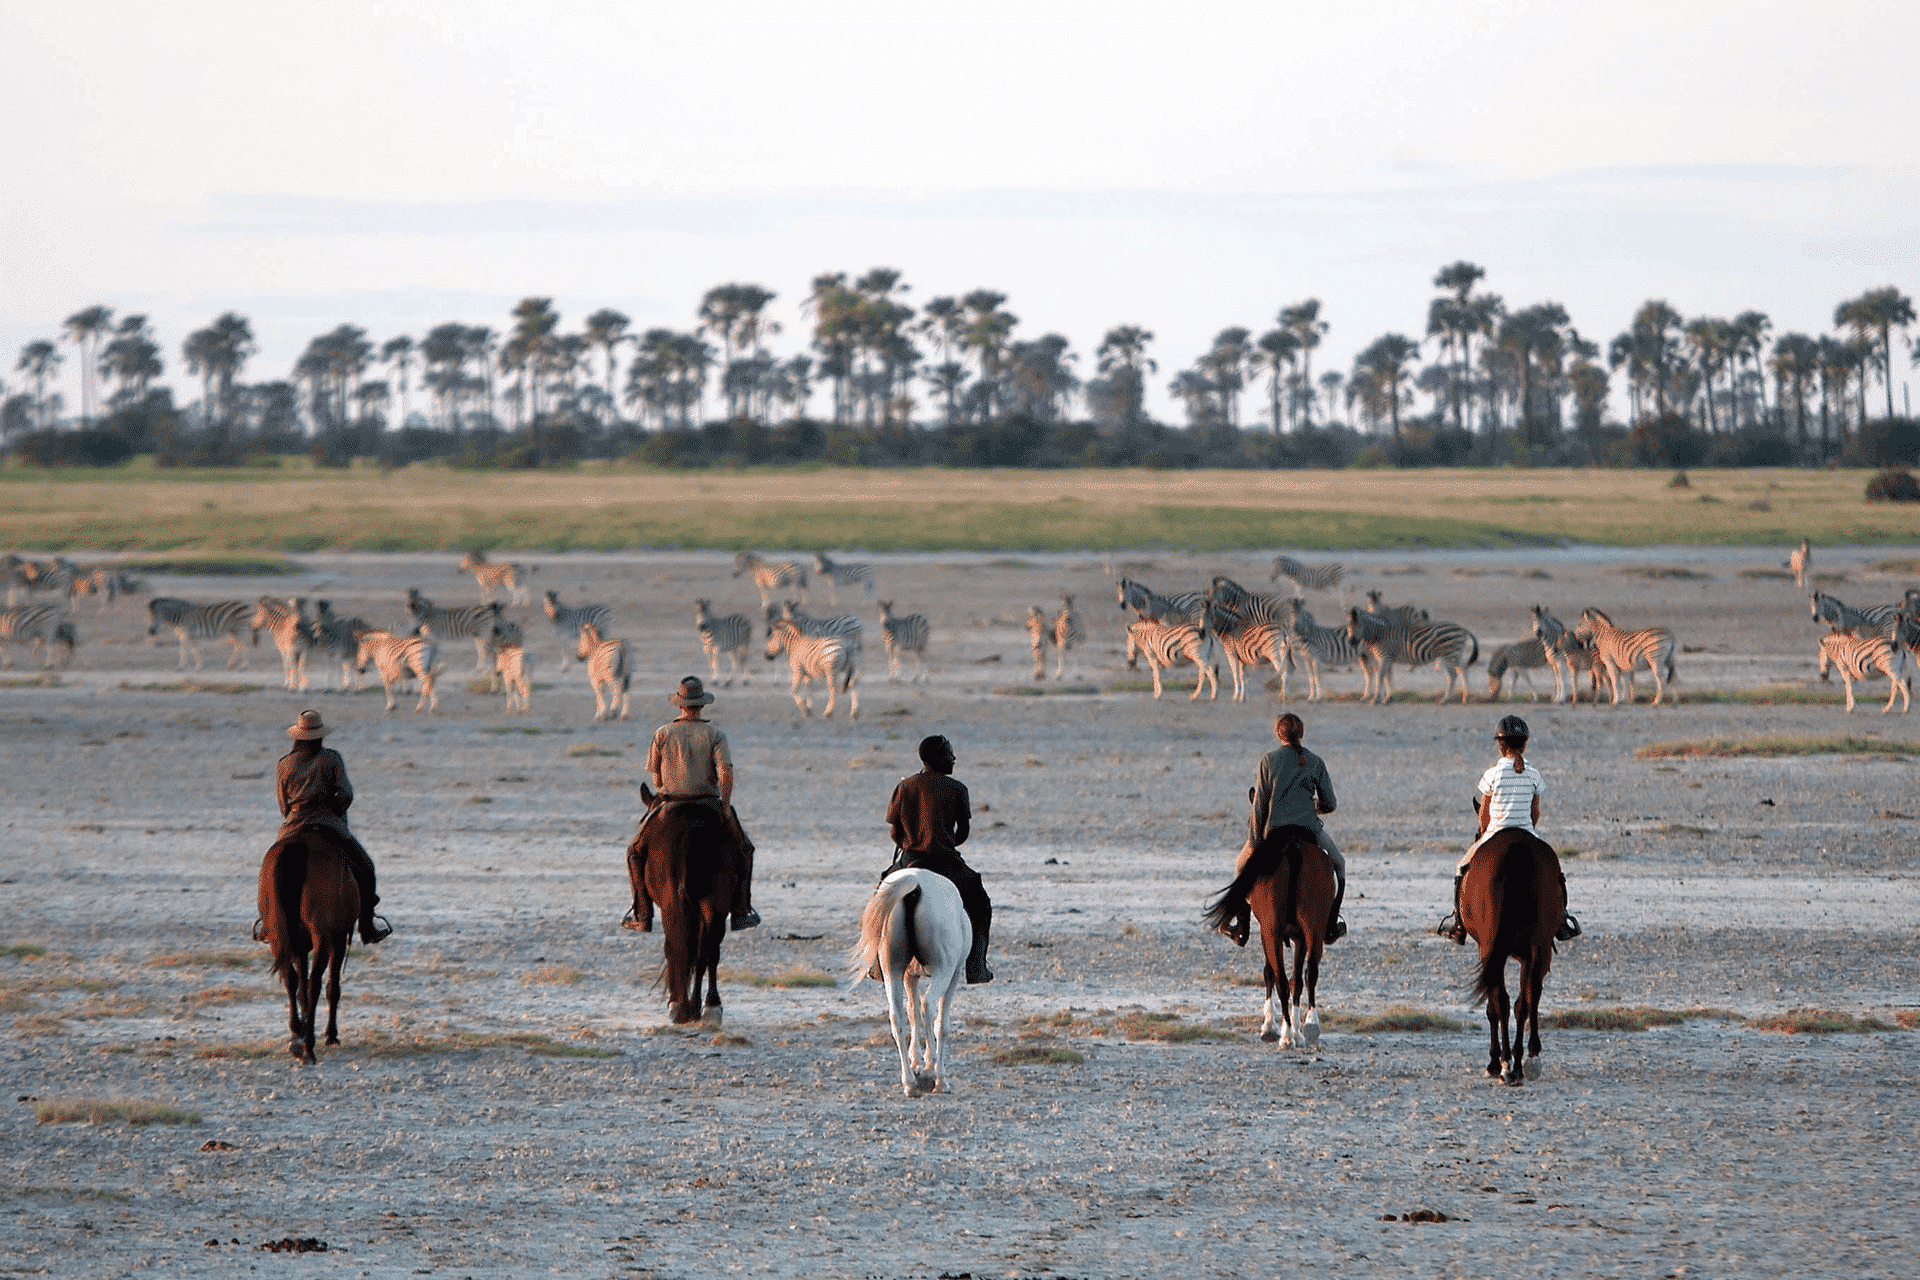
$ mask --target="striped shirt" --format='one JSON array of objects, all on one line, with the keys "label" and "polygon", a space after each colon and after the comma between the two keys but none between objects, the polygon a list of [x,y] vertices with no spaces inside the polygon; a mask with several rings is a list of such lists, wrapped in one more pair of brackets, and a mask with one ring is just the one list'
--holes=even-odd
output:
[{"label": "striped shirt", "polygon": [[1533,799],[1544,794],[1544,779],[1530,761],[1516,774],[1509,759],[1503,758],[1484,773],[1478,785],[1479,795],[1490,797],[1486,835],[1508,827],[1534,831],[1531,812]]}]

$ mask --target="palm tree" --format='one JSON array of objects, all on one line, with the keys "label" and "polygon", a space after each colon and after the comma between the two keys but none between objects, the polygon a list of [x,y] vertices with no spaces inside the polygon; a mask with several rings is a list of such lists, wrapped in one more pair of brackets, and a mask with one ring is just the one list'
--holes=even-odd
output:
[{"label": "palm tree", "polygon": [[1464,409],[1467,388],[1470,384],[1471,340],[1475,334],[1490,335],[1502,309],[1498,295],[1474,295],[1473,289],[1486,275],[1485,269],[1475,264],[1461,260],[1441,268],[1433,279],[1433,287],[1449,291],[1447,295],[1432,300],[1429,309],[1428,337],[1444,335],[1449,345],[1455,347],[1457,376],[1453,393],[1456,427],[1465,430]]},{"label": "palm tree", "polygon": [[63,323],[63,329],[79,350],[81,361],[82,387],[82,428],[90,428],[93,407],[97,399],[94,380],[101,335],[110,327],[113,312],[105,306],[95,305],[69,316]]},{"label": "palm tree", "polygon": [[1211,419],[1214,409],[1213,400],[1215,392],[1214,384],[1203,370],[1197,367],[1177,373],[1169,384],[1169,391],[1184,404],[1189,426],[1203,425]]},{"label": "palm tree", "polygon": [[959,418],[958,395],[964,384],[964,368],[953,359],[954,353],[961,349],[966,325],[965,313],[958,300],[950,296],[933,297],[923,308],[922,317],[914,327],[933,342],[940,363],[927,375],[929,382],[945,399],[947,425],[953,426]]},{"label": "palm tree", "polygon": [[1818,373],[1820,357],[1819,344],[1812,338],[1802,333],[1788,333],[1780,336],[1774,344],[1771,365],[1776,377],[1776,404],[1784,411],[1789,385],[1794,407],[1798,456],[1806,459],[1808,441],[1805,416],[1806,381]]},{"label": "palm tree", "polygon": [[[1838,426],[1838,442],[1844,452],[1847,436],[1845,404],[1849,386],[1857,377],[1862,385],[1860,403],[1864,406],[1864,394],[1866,349],[1860,345],[1843,341],[1823,334],[1818,341],[1818,363],[1821,380],[1821,437],[1823,458],[1831,455],[1828,425],[1830,399],[1838,401],[1833,416]],[[1864,426],[1864,407],[1860,420]]]},{"label": "palm tree", "polygon": [[1558,303],[1547,302],[1526,308],[1507,317],[1498,330],[1495,343],[1511,362],[1518,375],[1518,391],[1521,437],[1528,446],[1545,443],[1545,429],[1537,426],[1533,410],[1536,361],[1545,375],[1557,375],[1564,351],[1569,316]]},{"label": "palm tree", "polygon": [[629,317],[612,308],[602,308],[586,318],[585,335],[588,343],[601,349],[605,364],[605,388],[609,407],[613,406],[614,384],[617,363],[616,348],[629,339],[626,332],[630,323]]},{"label": "palm tree", "polygon": [[203,379],[202,413],[207,425],[230,422],[234,381],[255,349],[249,321],[233,312],[223,313],[211,326],[191,333],[182,347],[189,373],[199,373]]},{"label": "palm tree", "polygon": [[525,297],[513,309],[514,327],[506,342],[512,349],[511,360],[525,371],[523,378],[530,390],[535,467],[544,466],[546,462],[546,439],[541,402],[541,391],[552,356],[552,339],[560,320],[550,298]]},{"label": "palm tree", "polygon": [[[1333,418],[1345,378],[1338,370],[1329,370],[1324,372],[1319,379],[1319,386],[1326,400],[1329,419]],[[1309,393],[1305,398],[1306,403],[1311,401],[1311,392],[1308,386]],[[1307,386],[1303,375],[1303,387]]]},{"label": "palm tree", "polygon": [[[1764,369],[1764,353],[1771,322],[1767,314],[1754,310],[1740,312],[1730,323],[1733,339],[1733,355],[1736,360],[1743,355],[1750,361],[1758,392],[1760,413],[1756,416],[1763,419],[1767,411]],[[1736,396],[1733,427],[1738,431],[1739,423]],[[1775,425],[1783,428],[1783,422]]]},{"label": "palm tree", "polygon": [[1238,400],[1245,383],[1245,371],[1253,353],[1249,330],[1241,327],[1233,327],[1220,331],[1208,352],[1202,357],[1201,365],[1213,383],[1220,402],[1222,420],[1228,425],[1237,427],[1239,422]]},{"label": "palm tree", "polygon": [[1676,333],[1682,323],[1680,315],[1663,300],[1648,300],[1637,310],[1629,330],[1618,337],[1610,347],[1610,363],[1615,369],[1626,363],[1635,384],[1651,390],[1654,396],[1656,416],[1664,416],[1668,411],[1672,379],[1679,350],[1679,339]]},{"label": "palm tree", "polygon": [[836,272],[817,275],[811,283],[808,298],[802,309],[812,312],[815,319],[813,344],[821,355],[819,370],[832,379],[833,421],[835,425],[844,425],[849,407],[847,393],[849,378],[853,370],[852,356],[857,327],[856,314],[859,303],[858,295],[846,287],[846,273]]},{"label": "palm tree", "polygon": [[[1891,390],[1891,330],[1896,327],[1905,330],[1906,326],[1915,322],[1916,316],[1911,300],[1892,285],[1866,291],[1860,297],[1843,302],[1835,310],[1834,324],[1847,326],[1861,344],[1871,343],[1877,337],[1877,361],[1886,390],[1887,418],[1895,417]],[[1865,422],[1863,406],[1861,422]],[[1864,401],[1864,381],[1861,395]]]},{"label": "palm tree", "polygon": [[976,351],[979,364],[982,395],[982,421],[990,421],[993,415],[1001,359],[1012,329],[1018,322],[1017,317],[1003,309],[1006,295],[984,289],[977,289],[963,296],[960,301],[967,314],[967,323],[962,338],[963,348]]},{"label": "palm tree", "polygon": [[416,351],[414,340],[408,335],[399,335],[388,340],[381,346],[379,354],[381,361],[394,367],[397,373],[400,398],[400,426],[405,427],[408,416],[409,373]]},{"label": "palm tree", "polygon": [[41,420],[41,430],[51,427],[45,383],[56,374],[63,357],[53,342],[42,339],[30,342],[21,349],[16,369],[26,374],[34,383],[33,403]]},{"label": "palm tree", "polygon": [[1401,383],[1407,375],[1407,364],[1418,356],[1419,344],[1410,338],[1396,333],[1388,333],[1376,339],[1356,358],[1354,375],[1349,384],[1372,382],[1379,390],[1389,409],[1393,437],[1397,443],[1401,435],[1400,415]]},{"label": "palm tree", "polygon": [[1257,340],[1249,365],[1255,373],[1265,372],[1268,377],[1272,429],[1277,441],[1282,428],[1282,384],[1287,372],[1291,369],[1300,352],[1299,340],[1294,334],[1284,329],[1276,328],[1265,333]]},{"label": "palm tree", "polygon": [[[1298,341],[1303,364],[1302,379],[1311,385],[1311,353],[1331,327],[1329,323],[1319,318],[1321,303],[1317,298],[1311,298],[1281,309],[1276,320],[1279,327],[1292,333]],[[1311,427],[1311,398],[1305,402],[1307,411],[1304,420],[1304,425]]]},{"label": "palm tree", "polygon": [[145,315],[131,315],[121,319],[112,340],[108,342],[98,358],[100,370],[119,384],[119,389],[109,399],[109,403],[132,403],[144,400],[150,383],[164,372],[158,345],[154,342]]},{"label": "palm tree", "polygon": [[418,354],[424,366],[424,381],[427,387],[437,393],[440,399],[443,428],[457,434],[460,427],[460,396],[465,387],[465,364],[470,357],[466,337],[466,326],[456,322],[448,322],[431,328],[419,345]]},{"label": "palm tree", "polygon": [[1138,326],[1122,325],[1108,329],[1096,351],[1096,369],[1111,384],[1115,404],[1119,406],[1121,423],[1130,431],[1143,419],[1145,375],[1159,371],[1157,363],[1145,354],[1147,346],[1156,339],[1153,333]]},{"label": "palm tree", "polygon": [[1714,414],[1714,377],[1719,368],[1731,366],[1732,336],[1728,322],[1712,317],[1700,317],[1686,323],[1682,330],[1683,338],[1702,379],[1704,390],[1704,429],[1710,434],[1716,433],[1717,426]]}]

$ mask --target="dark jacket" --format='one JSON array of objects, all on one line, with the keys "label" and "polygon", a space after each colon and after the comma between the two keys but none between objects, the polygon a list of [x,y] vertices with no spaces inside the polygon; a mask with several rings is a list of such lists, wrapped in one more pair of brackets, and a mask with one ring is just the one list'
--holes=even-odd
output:
[{"label": "dark jacket", "polygon": [[345,769],[343,757],[335,750],[323,747],[311,756],[293,750],[279,760],[277,770],[278,803],[287,827],[310,823],[329,827],[343,833],[349,833],[346,813],[353,803],[354,793]]},{"label": "dark jacket", "polygon": [[1312,751],[1304,751],[1305,761],[1300,763],[1298,748],[1283,745],[1262,758],[1258,767],[1248,829],[1248,841],[1255,844],[1269,831],[1279,826],[1296,825],[1315,831],[1322,829],[1317,814],[1334,812],[1337,802],[1324,762]]},{"label": "dark jacket", "polygon": [[967,840],[970,829],[970,799],[965,785],[947,775],[924,771],[901,779],[888,803],[887,819],[894,842],[902,850],[911,853],[958,857],[958,847]]}]

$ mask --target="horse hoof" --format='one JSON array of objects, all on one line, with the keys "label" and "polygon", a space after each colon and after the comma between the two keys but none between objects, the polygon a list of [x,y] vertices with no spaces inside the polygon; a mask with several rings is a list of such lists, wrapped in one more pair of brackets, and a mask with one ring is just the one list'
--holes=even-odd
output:
[{"label": "horse hoof", "polygon": [[1506,1084],[1510,1087],[1521,1087],[1526,1083],[1524,1074],[1514,1073],[1508,1073],[1504,1078]]},{"label": "horse hoof", "polygon": [[916,1087],[918,1092],[923,1095],[938,1094],[941,1090],[941,1083],[937,1076],[925,1074],[916,1074]]},{"label": "horse hoof", "polygon": [[700,1019],[701,1025],[717,1029],[721,1028],[723,1021],[723,1015],[721,1006],[711,1006],[704,1010]]},{"label": "horse hoof", "polygon": [[1272,1043],[1279,1041],[1281,1038],[1278,1032],[1268,1029],[1260,1032],[1260,1039],[1265,1042]]},{"label": "horse hoof", "polygon": [[1486,1068],[1485,1073],[1489,1078],[1496,1079],[1502,1078],[1503,1070],[1500,1064],[1496,1063],[1490,1063]]},{"label": "horse hoof", "polygon": [[325,1038],[324,1043],[329,1047],[334,1047],[339,1045],[340,1041],[337,1035],[330,1034]]}]

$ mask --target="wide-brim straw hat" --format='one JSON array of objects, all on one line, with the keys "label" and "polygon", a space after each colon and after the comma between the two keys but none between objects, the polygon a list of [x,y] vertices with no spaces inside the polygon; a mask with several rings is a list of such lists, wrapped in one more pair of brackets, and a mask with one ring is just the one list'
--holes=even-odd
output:
[{"label": "wide-brim straw hat", "polygon": [[288,727],[286,731],[289,737],[295,740],[317,740],[325,737],[329,731],[322,721],[321,714],[316,710],[309,709],[302,711],[294,724]]},{"label": "wide-brim straw hat", "polygon": [[704,689],[703,682],[696,677],[690,676],[682,679],[676,689],[669,696],[669,702],[678,707],[704,706],[712,704],[715,700],[714,695]]}]

